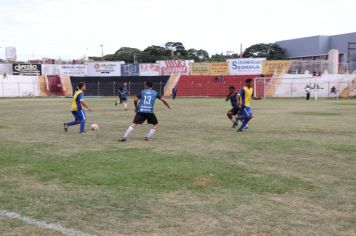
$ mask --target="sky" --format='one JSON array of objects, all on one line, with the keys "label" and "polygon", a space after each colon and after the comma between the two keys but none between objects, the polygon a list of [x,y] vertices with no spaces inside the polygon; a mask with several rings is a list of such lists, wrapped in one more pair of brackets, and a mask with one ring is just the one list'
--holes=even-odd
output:
[{"label": "sky", "polygon": [[37,59],[44,57],[59,59],[78,59],[87,56],[101,56],[101,49],[106,54],[112,54],[121,47],[134,47],[142,50],[151,45],[158,45],[163,46],[167,41],[182,42],[186,48],[205,49],[211,54],[220,53],[225,53],[229,51],[240,52],[240,43],[245,48],[257,43],[271,43],[282,40],[318,35],[332,35],[345,33],[356,32],[355,0],[217,0],[76,0],[0,0],[0,60],[5,58],[5,47],[12,46],[16,47],[18,60]]}]

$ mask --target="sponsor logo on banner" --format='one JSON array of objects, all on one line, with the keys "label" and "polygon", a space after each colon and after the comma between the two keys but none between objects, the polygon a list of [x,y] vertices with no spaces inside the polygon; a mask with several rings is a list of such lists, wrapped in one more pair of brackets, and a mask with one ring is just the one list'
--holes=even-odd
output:
[{"label": "sponsor logo on banner", "polygon": [[38,76],[42,74],[41,71],[41,64],[35,64],[23,63],[20,63],[16,64],[12,64],[13,75],[33,76]]},{"label": "sponsor logo on banner", "polygon": [[248,58],[244,59],[232,59],[228,60],[229,64],[229,71],[230,75],[254,75],[261,74],[262,72],[262,62],[266,59],[264,58]]},{"label": "sponsor logo on banner", "polygon": [[263,74],[270,74],[285,73],[289,70],[291,65],[291,61],[287,60],[277,60],[273,61],[264,61],[263,64]]},{"label": "sponsor logo on banner", "polygon": [[94,63],[89,63],[88,66],[88,76],[120,76],[121,74],[121,64],[123,64],[123,62],[96,62]]},{"label": "sponsor logo on banner", "polygon": [[147,64],[140,64],[139,67],[140,72],[140,76],[159,76],[160,74],[160,68],[159,64],[149,63],[145,63]]},{"label": "sponsor logo on banner", "polygon": [[68,65],[60,65],[59,67],[60,75],[73,76],[87,76],[87,65],[70,64]]},{"label": "sponsor logo on banner", "polygon": [[183,60],[168,60],[164,61],[159,61],[160,66],[161,70],[161,75],[170,75],[174,73],[179,73],[182,75],[189,75],[189,61]]},{"label": "sponsor logo on banner", "polygon": [[210,73],[209,63],[190,63],[189,66],[189,74],[192,75],[209,75]]},{"label": "sponsor logo on banner", "polygon": [[121,67],[121,75],[124,76],[139,76],[139,64],[122,64]]},{"label": "sponsor logo on banner", "polygon": [[227,62],[212,62],[214,63],[210,63],[210,75],[215,76],[225,75],[229,75],[229,63]]}]

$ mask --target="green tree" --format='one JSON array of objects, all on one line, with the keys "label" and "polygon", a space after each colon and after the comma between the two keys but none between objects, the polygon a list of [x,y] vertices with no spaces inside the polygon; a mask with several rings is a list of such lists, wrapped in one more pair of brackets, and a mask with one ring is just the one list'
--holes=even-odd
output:
[{"label": "green tree", "polygon": [[251,46],[247,48],[243,54],[244,59],[245,58],[266,58],[269,60],[274,60],[283,59],[285,58],[284,51],[280,46],[274,43],[267,44],[261,43],[260,44],[256,44]]},{"label": "green tree", "polygon": [[168,58],[166,54],[166,48],[159,46],[153,45],[146,48],[141,55],[141,56],[139,59],[140,62],[153,63],[154,63],[158,60],[164,60],[167,58]]},{"label": "green tree", "polygon": [[133,63],[135,59],[141,58],[140,57],[142,53],[141,50],[137,49],[138,48],[125,47],[121,47],[120,49],[115,52],[115,54],[110,55],[110,54],[105,56],[104,59],[107,60],[121,61],[125,61],[127,63]]}]

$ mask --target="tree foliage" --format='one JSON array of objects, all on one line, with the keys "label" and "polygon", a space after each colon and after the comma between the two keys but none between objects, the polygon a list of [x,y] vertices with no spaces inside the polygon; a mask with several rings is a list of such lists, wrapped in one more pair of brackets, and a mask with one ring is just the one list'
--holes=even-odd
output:
[{"label": "tree foliage", "polygon": [[280,46],[274,43],[267,44],[261,43],[260,44],[256,44],[251,46],[247,48],[243,54],[244,59],[245,58],[266,58],[269,60],[274,60],[283,59],[285,58],[284,51]]},{"label": "tree foliage", "polygon": [[[226,61],[226,59],[237,58],[241,56],[237,54],[228,55],[222,54],[215,54],[210,57],[208,52],[203,49],[199,49],[191,48],[186,50],[184,46],[181,42],[168,42],[161,46],[153,45],[149,46],[142,51],[136,48],[126,47],[122,47],[113,54],[109,54],[104,56],[104,60],[111,61],[124,61],[127,63],[139,62],[140,63],[154,63],[159,60],[177,59],[192,60],[197,62],[216,61]],[[253,45],[245,50],[243,57],[247,58],[250,57],[256,58],[260,58],[264,57],[268,59],[284,59],[284,50],[276,44],[264,44],[262,43],[260,44]],[[95,60],[100,60],[102,57],[91,57]]]}]

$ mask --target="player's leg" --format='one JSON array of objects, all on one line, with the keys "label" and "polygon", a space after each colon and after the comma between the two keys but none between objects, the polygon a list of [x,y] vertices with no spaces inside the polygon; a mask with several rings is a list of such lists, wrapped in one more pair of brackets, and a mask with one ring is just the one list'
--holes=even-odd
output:
[{"label": "player's leg", "polygon": [[249,121],[253,118],[253,114],[252,113],[251,108],[247,107],[241,110],[244,110],[242,111],[243,115],[243,122],[239,129],[236,131],[240,132],[238,131],[243,131],[246,127]]},{"label": "player's leg", "polygon": [[124,103],[125,111],[129,110],[128,109],[128,100],[126,98],[124,101],[125,105]]},{"label": "player's leg", "polygon": [[72,112],[72,114],[74,118],[74,120],[67,123],[64,123],[64,129],[67,133],[68,130],[68,127],[71,126],[72,126],[76,125],[80,123],[79,116],[78,118],[77,112]]},{"label": "player's leg", "polygon": [[134,131],[138,124],[142,124],[146,119],[146,115],[145,117],[144,113],[137,112],[134,118],[133,122],[128,128],[125,133],[119,141],[123,142],[127,140],[128,136]]},{"label": "player's leg", "polygon": [[86,117],[85,111],[84,110],[80,110],[79,112],[78,110],[78,116],[80,120],[80,133],[85,133]]},{"label": "player's leg", "polygon": [[152,126],[150,130],[149,130],[145,137],[145,140],[150,141],[152,140],[155,133],[158,128],[158,120],[154,113],[149,113],[147,119],[148,123],[153,125]]}]

